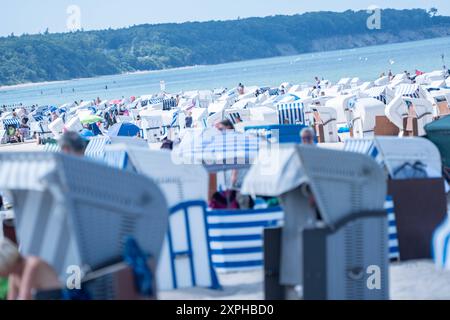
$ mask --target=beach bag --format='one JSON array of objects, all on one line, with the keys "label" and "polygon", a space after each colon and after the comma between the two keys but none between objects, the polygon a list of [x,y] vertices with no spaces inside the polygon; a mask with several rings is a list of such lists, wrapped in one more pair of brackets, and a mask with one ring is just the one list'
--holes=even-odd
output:
[{"label": "beach bag", "polygon": [[239,204],[237,200],[237,192],[233,190],[226,190],[228,191],[217,192],[213,195],[211,200],[208,206],[212,209],[221,210],[230,209],[235,210],[240,209]]},{"label": "beach bag", "polygon": [[394,171],[393,175],[393,179],[397,180],[412,179],[424,179],[428,178],[428,175],[426,170],[426,166],[423,162],[418,161],[413,164],[407,163],[405,163],[396,169]]}]

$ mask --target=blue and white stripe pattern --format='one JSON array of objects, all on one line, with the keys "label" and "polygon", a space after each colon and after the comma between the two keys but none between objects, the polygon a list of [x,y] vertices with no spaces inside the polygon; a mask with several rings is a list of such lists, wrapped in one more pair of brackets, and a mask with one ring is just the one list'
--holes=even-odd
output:
[{"label": "blue and white stripe pattern", "polygon": [[169,110],[176,107],[177,105],[177,100],[173,98],[169,99],[164,99],[163,102],[163,109],[165,110]]},{"label": "blue and white stripe pattern", "polygon": [[164,102],[164,99],[162,98],[152,98],[154,99],[150,99],[149,102],[150,105],[156,105]]},{"label": "blue and white stripe pattern", "polygon": [[101,161],[104,161],[105,155],[105,148],[106,146],[111,144],[111,140],[109,138],[105,137],[98,137],[90,140],[85,152],[85,156],[89,158]]},{"label": "blue and white stripe pattern", "polygon": [[344,151],[353,152],[364,154],[368,155],[375,160],[378,164],[383,165],[384,161],[381,153],[376,146],[374,140],[368,139],[349,139],[345,141]]},{"label": "blue and white stripe pattern", "polygon": [[[450,270],[450,220],[448,214],[447,217],[443,223],[439,226],[437,228],[433,235],[432,243],[433,257],[435,263],[437,267],[443,269]],[[448,212],[450,215],[450,206]]]},{"label": "blue and white stripe pattern", "polygon": [[11,126],[18,127],[20,126],[20,122],[19,119],[15,118],[8,118],[10,119],[5,119],[4,118],[3,123],[5,127]]},{"label": "blue and white stripe pattern", "polygon": [[127,152],[120,150],[118,151],[113,151],[105,152],[104,159],[105,163],[109,166],[116,168],[116,169],[125,170],[128,168],[129,162],[128,156]]},{"label": "blue and white stripe pattern", "polygon": [[284,214],[281,208],[271,208],[269,209],[241,211],[225,210],[209,211],[207,217],[211,252],[213,265],[217,272],[231,272],[258,268],[262,268],[264,263],[263,240],[263,234],[265,228],[279,227],[283,225]]},{"label": "blue and white stripe pattern", "polygon": [[160,259],[160,264],[158,268],[158,285],[161,290],[169,290],[193,287],[208,287],[214,289],[219,289],[220,285],[211,259],[210,244],[207,228],[206,211],[206,203],[201,200],[181,203],[171,208],[170,213],[169,226],[164,247]]},{"label": "blue and white stripe pattern", "polygon": [[418,85],[410,84],[401,84],[396,88],[396,92],[395,92],[397,96],[404,96],[414,98],[420,98],[420,88]]},{"label": "blue and white stripe pattern", "polygon": [[371,97],[380,101],[384,103],[385,104],[387,104],[386,91],[386,86],[383,86],[379,87],[374,87],[367,90],[364,92],[367,94]]},{"label": "blue and white stripe pattern", "polygon": [[46,152],[52,152],[56,153],[61,151],[61,149],[58,143],[47,143],[46,145],[45,143],[44,150]]},{"label": "blue and white stripe pattern", "polygon": [[179,117],[180,111],[176,111],[173,115],[173,116],[170,126],[172,128],[178,125],[179,121]]},{"label": "blue and white stripe pattern", "polygon": [[203,164],[210,171],[230,169],[235,169],[249,167],[257,157],[260,147],[260,138],[251,135],[239,133],[232,131],[221,132],[214,129],[207,129],[201,134],[178,150],[181,157],[189,164]]},{"label": "blue and white stripe pattern", "polygon": [[233,124],[237,124],[242,119],[240,113],[238,112],[230,112],[228,116],[228,120],[230,120]]},{"label": "blue and white stripe pattern", "polygon": [[305,122],[304,108],[303,103],[299,102],[293,102],[289,103],[282,103],[277,106],[279,124],[283,125],[284,124],[289,124],[293,125],[298,124],[304,124]]},{"label": "blue and white stripe pattern", "polygon": [[389,257],[391,261],[400,260],[400,256],[399,245],[397,234],[397,227],[395,215],[394,204],[393,198],[388,195],[385,204],[385,208],[387,212],[388,216],[388,224],[389,246]]}]

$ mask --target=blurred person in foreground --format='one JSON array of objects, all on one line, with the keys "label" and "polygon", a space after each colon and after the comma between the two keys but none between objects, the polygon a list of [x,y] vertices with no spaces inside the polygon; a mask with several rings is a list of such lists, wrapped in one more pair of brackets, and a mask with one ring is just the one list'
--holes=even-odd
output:
[{"label": "blurred person in foreground", "polygon": [[76,156],[83,157],[87,146],[87,141],[81,137],[78,133],[69,131],[70,132],[65,132],[61,137],[58,142],[62,152],[68,154]]},{"label": "blurred person in foreground", "polygon": [[11,241],[6,238],[0,241],[0,277],[4,278],[8,278],[8,292],[7,296],[8,300],[32,300],[35,293],[39,291],[44,291],[62,288],[56,273],[51,266],[41,259],[37,257],[24,257],[20,254],[16,245]]},{"label": "blurred person in foreground", "polygon": [[302,130],[300,134],[301,140],[301,141],[303,145],[315,145],[315,132],[313,128],[308,127],[303,129]]}]

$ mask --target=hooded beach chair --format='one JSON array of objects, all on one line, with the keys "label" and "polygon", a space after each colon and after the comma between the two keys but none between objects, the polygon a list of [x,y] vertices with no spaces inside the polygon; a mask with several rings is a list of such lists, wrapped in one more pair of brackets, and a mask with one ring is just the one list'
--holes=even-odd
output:
[{"label": "hooded beach chair", "polygon": [[354,107],[352,123],[353,131],[353,137],[357,138],[361,138],[374,136],[375,129],[376,125],[376,116],[384,116],[385,112],[385,104],[376,99],[372,98],[364,98],[357,100]]},{"label": "hooded beach chair", "polygon": [[298,101],[286,103],[281,103],[277,105],[278,117],[280,125],[292,125],[305,124],[304,106],[302,102]]},{"label": "hooded beach chair", "polygon": [[[279,285],[293,287],[303,285],[303,299],[389,299],[388,266],[388,226],[386,213],[383,208],[386,197],[386,177],[379,165],[368,156],[307,146],[297,146],[292,148],[280,149],[270,154],[261,154],[266,160],[253,166],[245,179],[242,192],[246,194],[266,196],[280,196],[285,214],[285,220],[282,232]],[[368,270],[373,265],[379,266],[381,290],[370,290],[367,286]],[[311,196],[314,197],[315,206],[311,207]],[[272,254],[278,254],[278,250],[273,250]]]},{"label": "hooded beach chair", "polygon": [[153,257],[156,264],[159,260],[161,249],[168,225],[168,210],[164,196],[153,181],[143,176],[118,170],[84,159],[53,153],[0,153],[0,188],[13,193],[17,235],[23,255],[32,255],[39,256],[51,265],[60,277],[62,283],[66,283],[68,267],[77,266],[86,274],[122,261],[125,241],[128,237],[133,237],[141,247],[145,254]]},{"label": "hooded beach chair", "polygon": [[130,170],[149,177],[154,181],[164,193],[170,208],[169,227],[165,239],[160,260],[157,271],[158,286],[160,290],[170,290],[194,287],[214,288],[216,289],[220,287],[212,262],[210,242],[208,234],[206,204],[208,196],[208,174],[202,165],[185,165],[178,163],[176,158],[172,158],[171,153],[166,151],[152,151],[147,148],[138,147],[127,144],[110,145],[106,150],[105,160],[107,164],[123,170]]}]

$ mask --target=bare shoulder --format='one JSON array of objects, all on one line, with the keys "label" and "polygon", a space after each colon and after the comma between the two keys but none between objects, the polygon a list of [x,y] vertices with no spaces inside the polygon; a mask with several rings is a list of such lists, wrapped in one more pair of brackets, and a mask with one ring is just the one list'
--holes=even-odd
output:
[{"label": "bare shoulder", "polygon": [[46,265],[46,264],[41,258],[33,256],[31,256],[26,258],[26,266],[32,268],[38,267],[42,265]]},{"label": "bare shoulder", "polygon": [[34,273],[39,271],[40,270],[51,269],[51,268],[45,261],[38,257],[32,256],[26,258],[26,266],[25,268],[28,273]]}]

